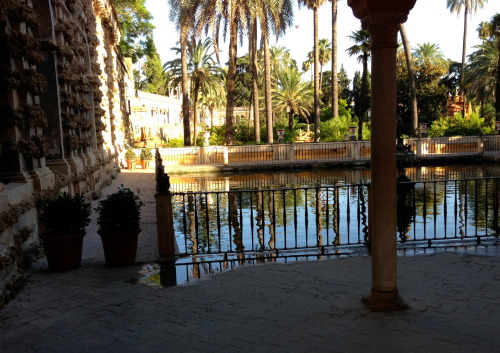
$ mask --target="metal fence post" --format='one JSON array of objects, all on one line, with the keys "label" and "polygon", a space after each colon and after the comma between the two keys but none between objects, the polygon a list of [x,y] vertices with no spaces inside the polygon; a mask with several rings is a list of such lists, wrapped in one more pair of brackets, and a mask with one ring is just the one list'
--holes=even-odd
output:
[{"label": "metal fence post", "polygon": [[173,224],[172,196],[170,190],[170,185],[169,176],[164,172],[164,168],[160,154],[158,149],[156,149],[156,194],[155,192],[157,226],[158,248],[160,257],[158,261],[163,262],[175,262],[175,255],[176,251],[175,242],[175,236]]}]

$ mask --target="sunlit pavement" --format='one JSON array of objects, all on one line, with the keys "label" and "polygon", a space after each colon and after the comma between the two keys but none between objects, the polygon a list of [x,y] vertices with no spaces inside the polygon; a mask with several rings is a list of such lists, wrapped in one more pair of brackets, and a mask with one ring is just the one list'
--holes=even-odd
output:
[{"label": "sunlit pavement", "polygon": [[374,314],[364,307],[360,299],[370,292],[371,264],[369,257],[355,257],[298,263],[245,266],[181,285],[162,288],[137,281],[138,275],[144,268],[144,263],[153,262],[157,257],[153,171],[124,171],[103,193],[112,192],[121,184],[134,189],[139,188],[145,204],[137,265],[123,268],[104,267],[104,258],[94,219],[85,236],[83,267],[65,272],[48,272],[43,260],[35,264],[30,282],[23,292],[0,311],[0,352],[302,352],[498,352],[500,345],[500,246],[476,247],[424,256],[403,256],[398,258],[398,284],[400,293],[410,308],[404,311]]}]

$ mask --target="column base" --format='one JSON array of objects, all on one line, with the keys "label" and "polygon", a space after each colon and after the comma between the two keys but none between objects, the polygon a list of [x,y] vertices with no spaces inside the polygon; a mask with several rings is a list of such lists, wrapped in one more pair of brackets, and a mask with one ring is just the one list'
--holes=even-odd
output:
[{"label": "column base", "polygon": [[397,290],[392,291],[388,292],[381,292],[376,290],[372,288],[370,295],[362,298],[363,303],[372,311],[384,311],[405,310],[409,308],[402,298],[399,294]]}]

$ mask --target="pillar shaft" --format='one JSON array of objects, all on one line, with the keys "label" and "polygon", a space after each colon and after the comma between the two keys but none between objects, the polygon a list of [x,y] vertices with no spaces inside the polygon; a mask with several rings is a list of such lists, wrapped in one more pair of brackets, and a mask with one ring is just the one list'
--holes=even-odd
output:
[{"label": "pillar shaft", "polygon": [[398,23],[370,25],[372,49],[372,101],[371,106],[372,116],[372,152],[371,156],[372,176],[372,184],[371,188],[372,196],[371,237],[373,289],[380,292],[388,292],[397,290],[396,283],[396,231],[397,227],[396,188],[396,150],[395,146],[396,130],[395,118],[396,98],[396,77],[395,73]]},{"label": "pillar shaft", "polygon": [[372,310],[394,310],[408,308],[397,292],[397,245],[396,241],[397,221],[397,190],[396,179],[397,175],[396,154],[396,57],[398,25],[406,21],[409,10],[414,6],[416,0],[401,0],[397,2],[390,0],[348,0],[348,4],[353,10],[354,15],[362,20],[363,26],[370,31],[371,35],[371,143],[371,165],[372,175],[370,205],[370,236],[372,259],[372,287],[370,295],[363,300]]}]

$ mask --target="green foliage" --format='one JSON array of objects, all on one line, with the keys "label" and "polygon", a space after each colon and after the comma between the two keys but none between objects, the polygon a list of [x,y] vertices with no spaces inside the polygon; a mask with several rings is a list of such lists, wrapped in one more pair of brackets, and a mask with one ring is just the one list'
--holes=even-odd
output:
[{"label": "green foliage", "polygon": [[[241,122],[234,125],[234,138],[233,145],[240,145],[253,143],[253,135],[254,131],[252,126],[245,122]],[[215,126],[206,130],[211,132],[210,139],[210,145],[224,145],[225,143],[226,128],[224,124],[223,126]],[[203,140],[201,133],[196,143],[200,146],[202,146]],[[262,129],[261,132],[262,135]]]},{"label": "green foliage", "polygon": [[493,134],[495,133],[495,129],[492,123],[487,122],[477,114],[473,113],[465,118],[462,118],[461,114],[457,114],[453,117],[442,117],[433,122],[428,130],[428,134],[430,137],[453,136],[469,136]]},{"label": "green foliage", "polygon": [[81,194],[71,196],[65,192],[60,194],[54,199],[46,199],[42,205],[42,214],[41,218],[44,229],[44,234],[52,236],[60,236],[76,234],[83,232],[85,228],[90,222],[91,206]]},{"label": "green foliage", "polygon": [[142,148],[139,156],[140,160],[152,160],[153,156],[150,148]]},{"label": "green foliage", "polygon": [[122,52],[125,57],[131,57],[134,64],[148,52],[147,42],[147,38],[152,36],[154,27],[151,22],[153,17],[146,7],[146,0],[114,0],[113,3],[123,35],[119,45]]},{"label": "green foliage", "polygon": [[125,160],[129,161],[133,161],[137,160],[137,156],[133,150],[129,148],[125,154]]},{"label": "green foliage", "polygon": [[184,147],[184,139],[182,138],[170,138],[165,144],[166,147],[176,148],[177,147]]},{"label": "green foliage", "polygon": [[252,78],[250,72],[250,66],[248,54],[242,57],[238,57],[236,62],[237,68],[237,72],[235,86],[235,106],[246,106],[250,105],[251,93],[252,82]]},{"label": "green foliage", "polygon": [[335,119],[330,119],[321,123],[320,128],[320,141],[324,142],[331,141],[341,141],[346,139],[349,135],[349,126],[357,126],[357,120],[352,118],[348,115],[339,115],[339,117]]},{"label": "green foliage", "polygon": [[137,190],[137,194],[128,188],[124,188],[123,183],[116,193],[109,194],[104,200],[99,201],[98,207],[94,210],[98,212],[97,224],[99,231],[107,233],[112,232],[117,232],[134,231],[140,228],[140,211],[143,205],[139,197],[139,190]]},{"label": "green foliage", "polygon": [[142,66],[141,71],[142,77],[139,77],[136,81],[136,88],[144,91],[156,94],[164,94],[166,90],[166,76],[163,70],[163,68],[159,54],[157,52],[156,47],[154,43],[152,38],[148,38],[147,41],[148,52],[146,54],[146,60]]},{"label": "green foliage", "polygon": [[[349,108],[346,100],[340,99],[339,102],[339,117],[335,119],[331,119],[331,107],[323,108],[321,116],[320,137],[320,141],[324,142],[331,141],[340,141],[344,140],[350,136],[349,131],[349,126],[354,126],[358,127],[358,121],[356,116],[352,115],[350,108]],[[363,124],[362,139],[366,140],[370,139],[371,134],[369,122],[364,122]]]},{"label": "green foliage", "polygon": [[210,129],[211,135],[209,141],[210,141],[210,145],[224,145],[225,141],[225,127],[224,125],[222,126],[215,126]]}]

